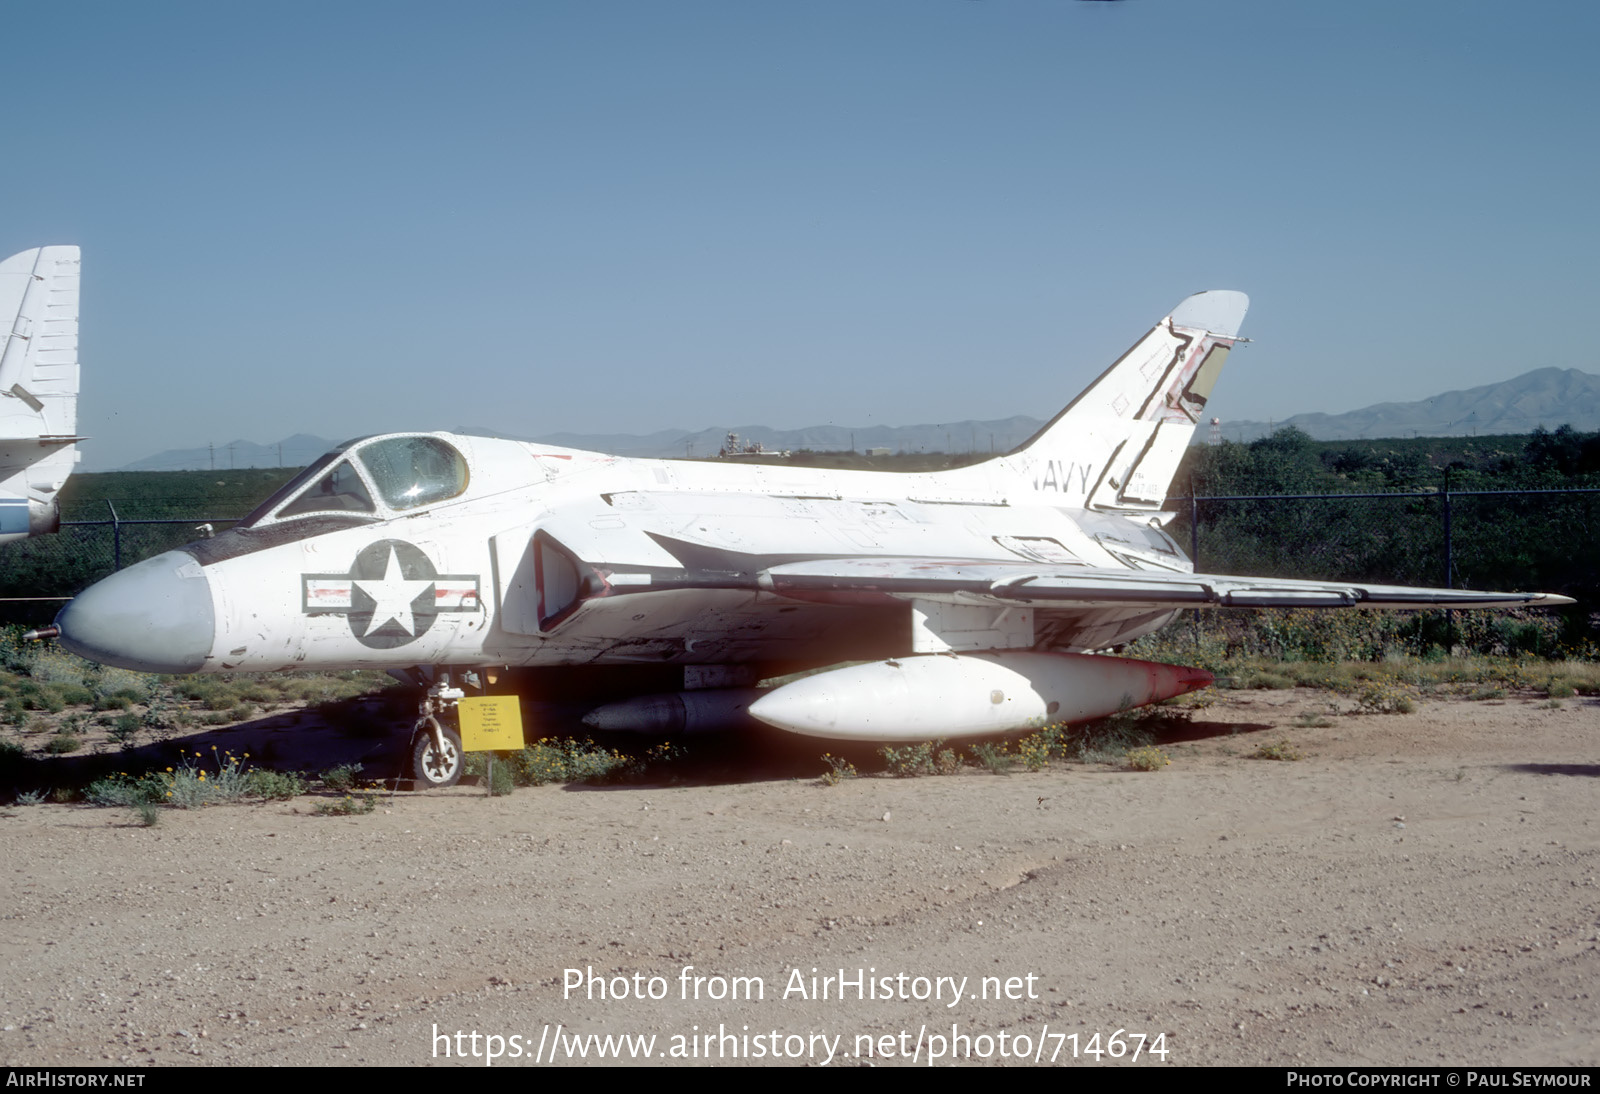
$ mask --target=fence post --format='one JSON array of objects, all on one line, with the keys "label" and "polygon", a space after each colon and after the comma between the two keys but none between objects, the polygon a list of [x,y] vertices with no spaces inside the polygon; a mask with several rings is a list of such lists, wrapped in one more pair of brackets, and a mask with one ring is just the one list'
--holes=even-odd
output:
[{"label": "fence post", "polygon": [[[1200,570],[1198,554],[1199,547],[1198,528],[1198,501],[1191,489],[1190,506],[1191,534],[1191,560],[1196,573]],[[1200,609],[1194,609],[1192,613],[1192,634],[1194,646],[1197,654],[1200,648],[1201,640]]]},{"label": "fence post", "polygon": [[[1442,500],[1442,512],[1444,540],[1445,589],[1453,588],[1452,572],[1453,568],[1452,513],[1450,497],[1450,466],[1444,469],[1444,484]],[[1446,629],[1445,633],[1450,652],[1455,653],[1454,609],[1447,608],[1444,613]]]},{"label": "fence post", "polygon": [[114,572],[121,570],[121,563],[120,520],[111,499],[106,499],[106,503],[111,514],[113,531],[114,549]]},{"label": "fence post", "polygon": [[1198,552],[1199,548],[1198,525],[1198,507],[1197,498],[1191,494],[1190,503],[1191,533],[1191,560],[1197,573],[1200,569]]},{"label": "fence post", "polygon": [[1443,505],[1443,522],[1444,542],[1445,588],[1453,588],[1452,574],[1453,568],[1452,518],[1450,494],[1450,467],[1444,470]]}]

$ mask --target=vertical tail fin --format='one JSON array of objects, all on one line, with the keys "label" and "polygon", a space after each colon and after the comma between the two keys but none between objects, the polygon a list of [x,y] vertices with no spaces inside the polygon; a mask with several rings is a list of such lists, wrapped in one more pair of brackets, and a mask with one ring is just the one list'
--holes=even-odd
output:
[{"label": "vertical tail fin", "polygon": [[26,251],[0,262],[0,322],[6,339],[0,349],[0,542],[55,530],[60,521],[56,495],[77,463],[78,328],[80,252],[77,246],[49,246]]},{"label": "vertical tail fin", "polygon": [[1040,494],[1060,497],[1060,502],[1113,511],[1158,511],[1228,353],[1235,341],[1249,302],[1244,293],[1219,290],[1195,294],[1182,302],[1038,433],[1004,460]]}]

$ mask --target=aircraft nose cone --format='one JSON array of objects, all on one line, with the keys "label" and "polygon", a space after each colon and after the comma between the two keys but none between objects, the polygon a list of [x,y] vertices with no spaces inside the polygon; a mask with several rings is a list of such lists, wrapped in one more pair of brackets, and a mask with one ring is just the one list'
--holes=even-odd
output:
[{"label": "aircraft nose cone", "polygon": [[199,670],[210,653],[214,637],[214,616],[209,582],[196,558],[182,551],[169,551],[121,571],[90,587],[67,604],[56,617],[61,643],[67,650],[91,660],[136,671],[181,674]]}]

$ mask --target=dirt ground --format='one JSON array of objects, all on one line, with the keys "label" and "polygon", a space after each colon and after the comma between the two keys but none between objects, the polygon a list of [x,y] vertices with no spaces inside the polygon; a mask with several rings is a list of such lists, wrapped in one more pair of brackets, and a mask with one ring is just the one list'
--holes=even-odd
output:
[{"label": "dirt ground", "polygon": [[[1236,692],[1200,715],[1160,772],[1059,765],[1040,773],[817,782],[820,762],[669,787],[537,788],[494,799],[475,788],[384,797],[370,816],[317,817],[312,800],[165,812],[158,827],[142,828],[128,810],[59,805],[14,806],[0,817],[0,1062],[7,1064],[477,1064],[614,1061],[879,1063],[1024,1062],[1154,1064],[1600,1064],[1600,829],[1600,703],[1584,699],[1430,700],[1412,715],[1338,716],[1319,729],[1296,724],[1295,715],[1327,711],[1328,692]],[[1296,763],[1254,759],[1256,749],[1287,737],[1307,755]],[[246,728],[210,735],[242,751],[267,746]],[[320,731],[274,728],[278,754]]]}]

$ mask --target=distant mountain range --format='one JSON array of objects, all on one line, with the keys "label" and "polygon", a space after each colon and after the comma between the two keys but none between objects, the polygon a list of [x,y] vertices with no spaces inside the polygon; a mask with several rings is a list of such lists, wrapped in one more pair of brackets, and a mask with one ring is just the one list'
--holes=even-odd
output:
[{"label": "distant mountain range", "polygon": [[[1001,420],[898,427],[877,426],[859,427],[816,426],[797,430],[777,430],[763,426],[742,426],[734,430],[741,445],[759,442],[765,451],[808,449],[824,451],[882,448],[898,451],[1005,452],[1027,440],[1043,423],[1037,419],[1019,416]],[[243,440],[197,448],[166,450],[116,469],[121,471],[198,470],[306,465],[339,442],[299,433],[276,444],[261,444]],[[558,433],[531,437],[460,425],[455,432],[500,437],[632,457],[662,458],[715,456],[727,442],[729,430],[665,430],[647,435]]]},{"label": "distant mountain range", "polygon": [[[989,452],[1003,453],[1027,440],[1043,424],[1040,420],[1022,415],[1005,419],[896,427],[820,425],[793,430],[779,430],[757,425],[746,425],[731,429],[741,445],[758,443],[767,451],[799,450],[840,451],[887,448],[892,451]],[[645,436],[560,433],[528,438],[540,443],[636,457],[703,457],[716,455],[727,443],[729,429],[707,429],[696,432],[667,430]]]},{"label": "distant mountain range", "polygon": [[[1541,425],[1551,429],[1564,423],[1584,432],[1600,431],[1600,376],[1554,367],[1536,370],[1504,382],[1442,394],[1416,402],[1379,404],[1342,414],[1302,413],[1274,422],[1223,419],[1220,432],[1227,440],[1250,441],[1277,429],[1292,425],[1321,440],[1529,433]],[[1024,442],[1044,424],[1040,419],[1017,416],[1005,419],[896,427],[882,426],[846,427],[827,425],[787,431],[752,425],[735,428],[741,444],[758,443],[768,451],[807,449],[820,451],[886,449],[896,452],[1004,452]],[[195,470],[306,465],[338,442],[299,433],[272,445],[241,440],[198,448],[166,450],[117,470]],[[728,430],[708,429],[698,431],[666,430],[646,435],[557,433],[514,439],[635,457],[702,457],[714,455],[725,445]],[[513,435],[466,427],[457,431],[509,437]],[[1202,424],[1195,440],[1205,441],[1211,432]]]},{"label": "distant mountain range", "polygon": [[187,449],[169,449],[115,469],[121,471],[222,470],[233,468],[297,467],[308,464],[338,443],[308,434],[297,434],[272,444],[261,444],[244,440]]},{"label": "distant mountain range", "polygon": [[[1551,429],[1566,423],[1585,433],[1600,430],[1600,377],[1576,370],[1550,367],[1536,370],[1507,381],[1459,391],[1449,391],[1421,401],[1405,403],[1382,403],[1342,414],[1304,413],[1273,422],[1222,419],[1221,431],[1224,439],[1249,441],[1265,435],[1272,430],[1291,425],[1322,441],[1423,436],[1449,436],[1530,433],[1541,425]],[[1197,432],[1202,440],[1209,433],[1204,425]]]}]

